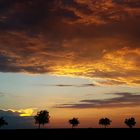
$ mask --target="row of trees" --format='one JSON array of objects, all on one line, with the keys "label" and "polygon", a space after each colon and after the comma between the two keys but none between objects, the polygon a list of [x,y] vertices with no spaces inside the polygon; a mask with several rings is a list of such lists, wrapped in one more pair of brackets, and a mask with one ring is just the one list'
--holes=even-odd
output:
[{"label": "row of trees", "polygon": [[[42,110],[36,113],[38,114],[34,116],[35,122],[35,124],[38,124],[39,129],[42,124],[43,126],[48,123],[50,122],[50,116],[48,111],[46,110]],[[133,125],[134,127],[136,123],[135,118],[131,117],[132,118],[125,119],[124,122],[129,128],[133,128]],[[103,125],[105,128],[110,125],[111,125],[111,121],[112,122],[109,118],[101,118],[99,121],[99,125]],[[73,118],[68,121],[72,126],[72,128],[73,128],[79,125],[80,124],[80,120],[79,122],[78,118]],[[4,119],[3,117],[0,117],[0,127],[5,126],[3,125],[8,125],[8,124]]]},{"label": "row of trees", "polygon": [[[133,128],[131,127],[135,126],[136,123],[135,118],[132,117],[132,118],[125,119],[124,123],[130,128]],[[99,121],[99,125],[103,125],[105,128],[110,125],[112,121],[110,119],[106,118],[101,118]],[[72,126],[72,128],[76,126],[78,126],[79,122],[80,123],[78,119],[79,118],[74,118],[70,120],[69,121],[69,122]]]},{"label": "row of trees", "polygon": [[[47,110],[43,110],[43,111],[38,112],[36,116],[34,117],[35,121],[35,123],[39,125],[39,129],[41,124],[44,126],[45,123],[49,123],[50,118],[49,113]],[[130,128],[133,128],[131,127],[135,126],[136,123],[135,118],[131,117],[132,118],[125,119],[124,123]],[[99,125],[103,125],[105,128],[110,125],[111,125],[111,121],[112,122],[109,118],[101,118],[99,121]],[[72,126],[72,128],[73,128],[79,125],[80,124],[80,120],[79,122],[78,118],[73,118],[68,121]]]}]

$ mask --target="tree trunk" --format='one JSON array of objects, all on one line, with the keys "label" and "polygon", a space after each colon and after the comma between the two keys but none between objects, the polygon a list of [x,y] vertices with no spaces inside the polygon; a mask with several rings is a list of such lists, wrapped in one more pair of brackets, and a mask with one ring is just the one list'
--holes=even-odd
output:
[{"label": "tree trunk", "polygon": [[38,128],[40,129],[40,123]]},{"label": "tree trunk", "polygon": [[73,124],[72,126],[72,130],[74,128]]}]

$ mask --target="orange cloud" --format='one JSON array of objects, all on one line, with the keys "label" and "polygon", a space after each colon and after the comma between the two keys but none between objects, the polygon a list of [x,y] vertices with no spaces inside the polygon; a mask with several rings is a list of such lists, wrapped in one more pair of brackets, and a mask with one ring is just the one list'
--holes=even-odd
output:
[{"label": "orange cloud", "polygon": [[2,11],[0,15],[0,72],[18,72],[34,74],[41,74],[46,73],[51,74],[73,76],[78,76],[91,79],[98,84],[102,85],[131,84],[139,84],[140,74],[139,70],[140,66],[139,59],[140,59],[139,48],[140,43],[139,40],[139,34],[140,32],[139,27],[140,21],[138,17],[139,15],[139,1],[125,0],[121,1],[113,0],[85,0],[63,1],[59,1],[53,0],[49,2],[44,0],[43,3],[37,0],[29,2],[25,1],[20,2],[15,0],[15,2],[2,2]]},{"label": "orange cloud", "polygon": [[[76,20],[72,20],[68,21],[68,23],[73,24],[77,23],[88,24],[93,24],[98,25],[110,23],[114,22],[118,22],[126,20],[129,18],[137,18],[138,15],[140,15],[139,2],[139,0],[135,1],[131,0],[129,1],[121,0],[123,1],[103,0],[74,0],[75,4],[70,6],[68,5],[61,6],[65,9],[72,12],[78,17]],[[132,5],[134,6],[131,6]]]},{"label": "orange cloud", "polygon": [[[18,34],[20,33],[9,33],[5,36],[8,38],[12,35],[13,37],[6,41],[4,39],[0,42],[5,46],[9,47],[1,47],[0,54],[1,52],[1,62],[3,61],[5,63],[1,63],[1,71],[25,72],[30,73],[47,73],[59,75],[78,76],[87,78],[91,78],[99,84],[105,84],[109,85],[116,84],[139,84],[138,80],[139,80],[140,76],[139,69],[140,49],[132,47],[121,47],[127,45],[131,45],[130,42],[124,43],[123,42],[119,44],[119,39],[112,40],[112,41],[108,38],[100,40],[101,39],[92,41],[91,39],[83,41],[79,40],[64,41],[62,44],[62,48],[58,49],[59,48],[52,48],[52,43],[45,41],[43,37],[38,36],[37,38],[28,38],[25,33]],[[112,45],[115,45],[121,48],[112,47]],[[15,39],[18,37],[19,41]],[[82,45],[83,48],[78,47]],[[94,45],[94,41],[97,41]],[[19,47],[19,45],[22,46],[24,47]]]}]

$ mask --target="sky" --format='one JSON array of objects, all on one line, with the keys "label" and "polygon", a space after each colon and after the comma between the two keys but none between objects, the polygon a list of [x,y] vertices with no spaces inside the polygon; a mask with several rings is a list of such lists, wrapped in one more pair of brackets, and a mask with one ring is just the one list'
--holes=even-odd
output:
[{"label": "sky", "polygon": [[53,128],[61,128],[70,127],[68,120],[73,117],[79,118],[81,124],[77,127],[99,127],[98,122],[100,118],[107,117],[111,119],[112,123],[110,127],[126,127],[124,123],[124,118],[135,117],[137,123],[135,127],[140,127],[140,26],[140,0],[0,0],[0,116],[4,116],[9,125],[4,127],[5,129],[36,128],[33,117],[38,111],[45,109],[49,111],[51,117],[50,122],[46,127]]}]

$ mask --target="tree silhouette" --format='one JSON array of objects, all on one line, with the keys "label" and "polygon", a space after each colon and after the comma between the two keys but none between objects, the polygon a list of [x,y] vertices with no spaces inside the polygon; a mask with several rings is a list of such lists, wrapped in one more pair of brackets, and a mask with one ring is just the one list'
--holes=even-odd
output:
[{"label": "tree silhouette", "polygon": [[50,119],[49,112],[46,110],[42,110],[36,113],[38,114],[35,116],[34,115],[35,123],[36,124],[40,125],[39,126],[39,129],[41,124],[44,126],[44,124],[49,123]]},{"label": "tree silhouette", "polygon": [[80,123],[78,119],[79,118],[73,118],[69,120],[69,122],[72,126],[73,129],[75,127],[78,126],[79,122]]},{"label": "tree silhouette", "polygon": [[99,124],[105,126],[105,128],[109,125],[110,125],[112,121],[110,119],[106,118],[102,118],[99,120]]},{"label": "tree silhouette", "polygon": [[134,128],[132,127],[135,126],[136,123],[135,118],[131,117],[132,118],[125,119],[124,123],[130,128]]},{"label": "tree silhouette", "polygon": [[3,125],[8,125],[8,124],[4,119],[3,117],[0,117],[0,127],[5,126]]}]

